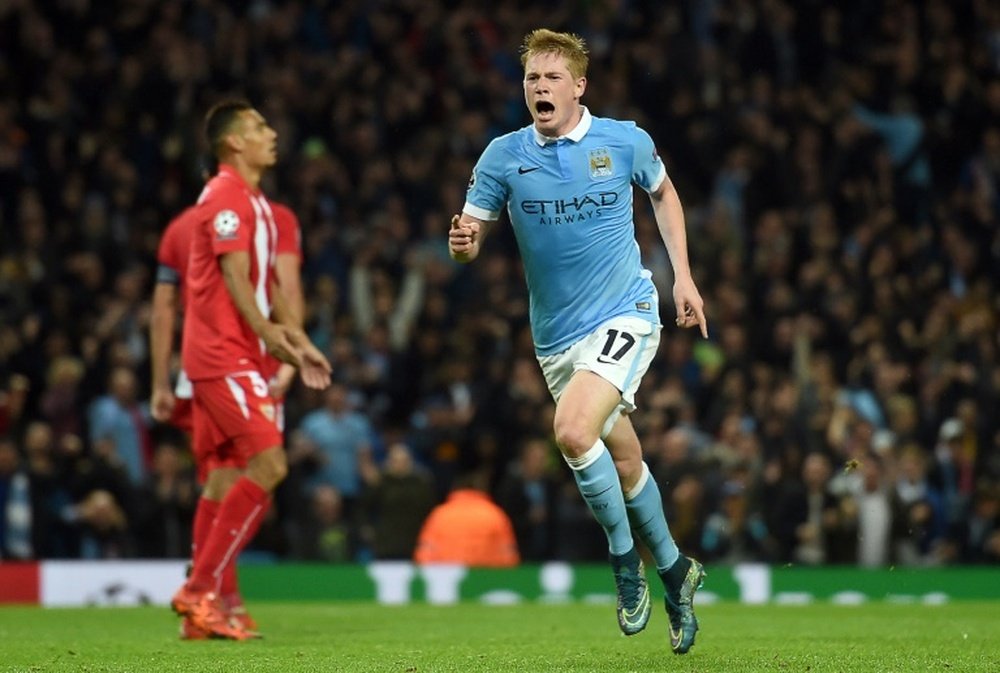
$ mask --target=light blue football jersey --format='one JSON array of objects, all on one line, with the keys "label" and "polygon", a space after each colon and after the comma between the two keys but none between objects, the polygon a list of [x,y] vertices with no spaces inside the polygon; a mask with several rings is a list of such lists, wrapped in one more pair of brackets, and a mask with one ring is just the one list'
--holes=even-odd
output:
[{"label": "light blue football jersey", "polygon": [[650,136],[633,122],[594,117],[583,107],[583,118],[573,131],[558,139],[546,139],[531,125],[493,140],[482,154],[470,180],[464,212],[486,221],[496,220],[506,205],[523,260],[530,300],[530,318],[536,353],[541,356],[559,353],[612,317],[636,315],[659,325],[657,298],[650,272],[642,267],[633,221],[633,182],[648,192],[655,191],[667,175]]}]

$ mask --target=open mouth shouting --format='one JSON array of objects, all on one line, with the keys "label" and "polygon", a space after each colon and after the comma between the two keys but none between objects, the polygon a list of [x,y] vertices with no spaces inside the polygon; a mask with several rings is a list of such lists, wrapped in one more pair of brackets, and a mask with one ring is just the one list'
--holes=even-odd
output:
[{"label": "open mouth shouting", "polygon": [[550,121],[554,118],[555,112],[555,107],[552,102],[545,100],[538,100],[535,104],[536,117],[538,121],[543,122]]}]

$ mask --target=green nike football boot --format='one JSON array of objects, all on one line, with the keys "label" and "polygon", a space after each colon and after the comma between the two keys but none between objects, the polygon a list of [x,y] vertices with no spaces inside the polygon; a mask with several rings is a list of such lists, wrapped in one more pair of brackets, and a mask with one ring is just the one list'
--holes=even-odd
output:
[{"label": "green nike football boot", "polygon": [[[698,627],[698,623],[693,610],[693,601],[695,593],[702,585],[706,574],[702,565],[698,561],[681,555],[673,566],[665,572],[659,573],[666,589],[664,602],[669,621],[669,631],[671,648],[675,654],[686,654],[693,645]],[[679,582],[677,576],[684,572]]]},{"label": "green nike football boot", "polygon": [[630,551],[622,555],[610,554],[617,590],[617,617],[621,631],[628,636],[638,633],[644,629],[650,617],[651,609],[651,600],[643,563],[634,545]]}]

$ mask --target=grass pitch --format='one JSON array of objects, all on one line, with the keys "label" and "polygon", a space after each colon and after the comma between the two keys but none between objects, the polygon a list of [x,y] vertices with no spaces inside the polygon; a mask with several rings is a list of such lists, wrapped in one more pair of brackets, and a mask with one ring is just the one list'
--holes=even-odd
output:
[{"label": "grass pitch", "polygon": [[645,632],[630,638],[619,635],[612,605],[532,605],[490,607],[478,605],[382,607],[367,603],[261,603],[250,606],[268,637],[252,642],[181,642],[176,637],[178,621],[166,608],[53,609],[0,607],[0,671],[148,672],[214,672],[383,671],[392,673],[593,671],[602,673],[668,671],[750,673],[994,672],[1000,670],[1000,603],[955,603],[938,606],[875,604],[860,606],[752,606],[718,604],[698,607],[701,628],[695,648],[685,656],[672,655],[667,644],[665,615],[659,607]]}]

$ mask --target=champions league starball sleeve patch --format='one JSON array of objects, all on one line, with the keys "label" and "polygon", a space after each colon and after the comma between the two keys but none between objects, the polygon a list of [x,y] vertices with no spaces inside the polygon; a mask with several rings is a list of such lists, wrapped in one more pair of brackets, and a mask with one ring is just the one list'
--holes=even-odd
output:
[{"label": "champions league starball sleeve patch", "polygon": [[213,225],[217,235],[217,240],[228,240],[235,239],[240,225],[240,221],[239,217],[235,211],[227,209],[219,212],[214,218]]}]

